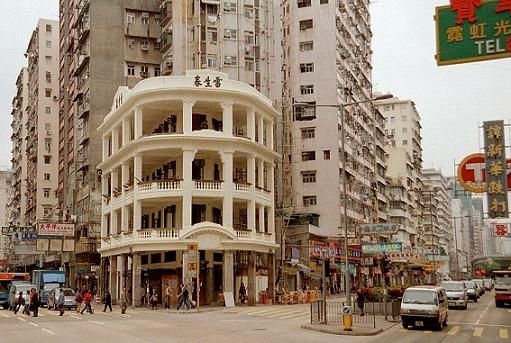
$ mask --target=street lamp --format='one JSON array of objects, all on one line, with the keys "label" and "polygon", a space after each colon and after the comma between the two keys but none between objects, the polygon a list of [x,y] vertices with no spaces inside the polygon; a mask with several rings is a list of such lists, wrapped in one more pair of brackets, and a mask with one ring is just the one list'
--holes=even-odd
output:
[{"label": "street lamp", "polygon": [[351,297],[350,278],[348,255],[348,233],[347,212],[347,208],[346,169],[345,142],[346,138],[345,129],[345,121],[344,108],[355,105],[393,98],[393,94],[385,94],[383,95],[377,96],[371,99],[349,103],[344,103],[333,105],[299,103],[295,103],[294,106],[321,107],[325,107],[338,108],[341,116],[341,127],[342,149],[342,161],[343,169],[342,173],[343,193],[343,200],[344,204],[343,215],[343,221],[342,225],[344,230],[344,246],[345,269],[345,290],[347,301],[347,306],[351,306]]}]

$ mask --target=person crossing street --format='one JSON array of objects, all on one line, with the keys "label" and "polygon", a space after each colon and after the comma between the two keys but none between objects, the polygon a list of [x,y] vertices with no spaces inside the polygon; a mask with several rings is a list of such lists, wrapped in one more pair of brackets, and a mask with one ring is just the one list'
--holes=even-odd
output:
[{"label": "person crossing street", "polygon": [[107,306],[110,310],[111,313],[112,311],[112,298],[110,293],[107,289],[104,300],[104,308],[103,312],[106,312]]},{"label": "person crossing street", "polygon": [[64,312],[64,310],[65,298],[63,289],[61,288],[59,291],[59,295],[57,303],[58,304],[59,312],[60,312],[59,316],[63,316]]}]

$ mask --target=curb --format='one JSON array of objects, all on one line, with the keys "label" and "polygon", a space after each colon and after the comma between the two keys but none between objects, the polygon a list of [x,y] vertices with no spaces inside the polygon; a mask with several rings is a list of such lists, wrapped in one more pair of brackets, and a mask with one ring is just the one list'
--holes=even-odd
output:
[{"label": "curb", "polygon": [[339,328],[332,328],[324,327],[326,328],[319,327],[315,327],[308,325],[302,325],[301,327],[302,329],[314,331],[326,333],[338,335],[355,336],[374,336],[385,331],[382,328],[363,331],[345,331]]}]

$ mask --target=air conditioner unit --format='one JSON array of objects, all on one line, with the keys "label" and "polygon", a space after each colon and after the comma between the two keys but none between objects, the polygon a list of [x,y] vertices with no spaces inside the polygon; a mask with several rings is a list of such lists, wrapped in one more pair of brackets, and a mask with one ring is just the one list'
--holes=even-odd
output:
[{"label": "air conditioner unit", "polygon": [[149,45],[147,44],[141,44],[141,50],[147,51],[148,49],[149,51]]}]

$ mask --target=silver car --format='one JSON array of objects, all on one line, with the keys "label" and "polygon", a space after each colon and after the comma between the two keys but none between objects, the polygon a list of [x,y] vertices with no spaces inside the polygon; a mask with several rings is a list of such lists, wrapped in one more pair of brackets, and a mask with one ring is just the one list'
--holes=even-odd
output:
[{"label": "silver car", "polygon": [[51,290],[48,295],[48,309],[58,310],[58,299],[60,295],[60,290],[64,291],[64,308],[75,309],[77,308],[76,299],[76,295],[74,291],[70,288],[60,288],[58,287]]},{"label": "silver car", "polygon": [[448,302],[448,307],[460,307],[463,309],[467,309],[468,300],[467,291],[464,281],[444,281],[439,285],[444,288],[447,294]]}]

